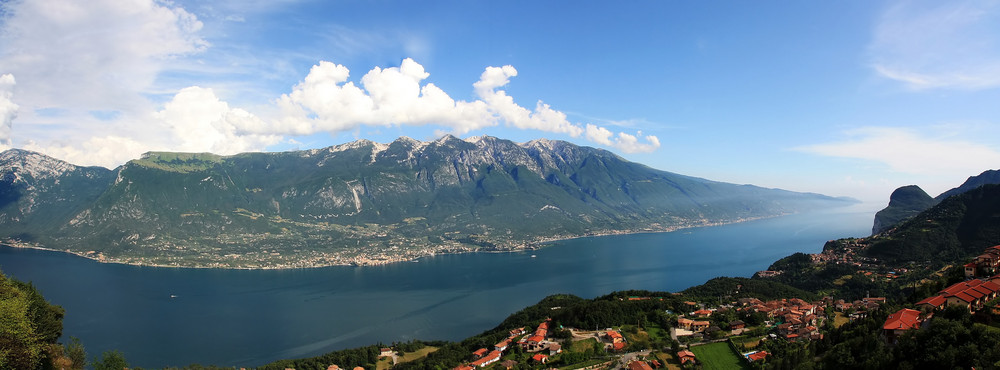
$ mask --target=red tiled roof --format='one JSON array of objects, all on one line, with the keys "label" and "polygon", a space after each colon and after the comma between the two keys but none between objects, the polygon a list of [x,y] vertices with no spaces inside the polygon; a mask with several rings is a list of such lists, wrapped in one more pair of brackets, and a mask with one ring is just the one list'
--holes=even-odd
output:
[{"label": "red tiled roof", "polygon": [[964,267],[969,268],[975,268],[977,265],[974,263],[968,263],[964,265]]},{"label": "red tiled roof", "polygon": [[548,357],[547,355],[541,354],[537,354],[532,357],[532,359],[535,361],[540,362],[545,361]]},{"label": "red tiled roof", "polygon": [[974,290],[984,295],[989,295],[995,292],[993,292],[993,291],[984,286],[986,284],[984,284],[974,287],[973,287],[965,291],[967,292],[970,290]]},{"label": "red tiled roof", "polygon": [[930,297],[926,298],[917,303],[917,305],[927,304],[935,308],[939,307],[946,302],[946,298],[940,295]]},{"label": "red tiled roof", "polygon": [[479,356],[485,356],[488,352],[489,351],[485,348],[481,348],[481,349],[474,351],[473,354],[474,355],[478,357]]},{"label": "red tiled roof", "polygon": [[625,348],[625,343],[623,342],[618,342],[613,344],[613,348],[616,350],[620,350]]},{"label": "red tiled roof", "polygon": [[[996,284],[991,281],[985,281],[979,286],[989,289],[994,292],[1000,292],[1000,285]],[[994,277],[1000,277],[1000,275],[998,275]]]},{"label": "red tiled roof", "polygon": [[769,355],[768,352],[764,351],[758,351],[747,356],[750,361],[756,361],[764,359],[765,357]]},{"label": "red tiled roof", "polygon": [[963,291],[953,295],[951,295],[963,301],[970,303],[975,302],[976,298],[968,294]]},{"label": "red tiled roof", "polygon": [[900,330],[914,329],[918,328],[920,323],[919,319],[920,311],[909,309],[902,309],[888,316],[883,326],[883,330]]},{"label": "red tiled roof", "polygon": [[628,364],[628,368],[631,370],[652,370],[652,367],[650,365],[643,361],[633,361]]},{"label": "red tiled roof", "polygon": [[695,356],[692,351],[686,350],[682,350],[677,353],[678,358],[679,357],[682,364],[689,361],[693,361],[695,360]]},{"label": "red tiled roof", "polygon": [[960,294],[968,294],[968,295],[973,297],[976,299],[980,299],[984,297],[988,293],[985,293],[977,289],[979,287],[972,287],[961,292]]},{"label": "red tiled roof", "polygon": [[544,337],[536,335],[534,336],[532,336],[527,339],[528,342],[537,342],[535,343],[542,342],[544,339]]},{"label": "red tiled roof", "polygon": [[621,334],[616,331],[607,331],[607,335],[612,338],[623,338]]}]

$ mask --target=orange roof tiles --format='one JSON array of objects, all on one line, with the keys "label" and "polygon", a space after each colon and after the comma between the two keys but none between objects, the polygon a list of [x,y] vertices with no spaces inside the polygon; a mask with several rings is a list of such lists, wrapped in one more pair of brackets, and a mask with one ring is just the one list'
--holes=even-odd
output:
[{"label": "orange roof tiles", "polygon": [[677,352],[677,356],[680,358],[680,362],[683,364],[686,362],[691,361],[695,361],[695,357],[694,353],[688,350],[684,350]]},{"label": "orange roof tiles", "polygon": [[769,355],[768,352],[764,351],[759,351],[754,353],[747,355],[747,357],[751,362],[761,360],[765,358]]},{"label": "orange roof tiles", "polygon": [[628,364],[628,366],[629,370],[653,370],[651,366],[645,362],[643,361],[633,361]]},{"label": "orange roof tiles", "polygon": [[883,326],[883,330],[902,330],[915,329],[919,327],[920,322],[919,318],[920,312],[912,309],[902,309],[890,315],[886,320]]},{"label": "orange roof tiles", "polygon": [[963,291],[953,295],[951,295],[965,302],[971,303],[975,301],[977,299],[976,298],[968,294]]},{"label": "orange roof tiles", "polygon": [[940,295],[929,297],[916,303],[919,305],[926,304],[935,308],[939,307],[946,302],[946,298]]},{"label": "orange roof tiles", "polygon": [[982,287],[989,289],[994,292],[1000,292],[1000,285],[996,284],[991,281],[985,281],[981,284],[981,288]]}]

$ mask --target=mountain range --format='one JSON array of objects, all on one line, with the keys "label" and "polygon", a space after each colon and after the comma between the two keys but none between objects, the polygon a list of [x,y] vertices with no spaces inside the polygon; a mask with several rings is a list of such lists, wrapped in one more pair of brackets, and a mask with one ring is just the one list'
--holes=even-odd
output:
[{"label": "mountain range", "polygon": [[888,206],[876,213],[873,226],[872,235],[878,234],[898,225],[902,222],[924,211],[929,209],[943,200],[952,196],[961,194],[988,184],[1000,184],[1000,170],[988,170],[978,175],[969,177],[964,183],[933,198],[917,185],[909,185],[898,188],[891,194]]},{"label": "mountain range", "polygon": [[38,153],[14,149],[0,153],[0,235],[8,245],[62,250],[101,260],[146,265],[245,268],[278,268],[352,264],[375,264],[407,260],[433,254],[472,251],[506,251],[533,248],[547,240],[617,233],[667,231],[679,228],[729,223],[851,203],[849,199],[711,181],[653,169],[624,159],[608,151],[545,139],[519,143],[487,136],[462,140],[449,135],[428,143],[403,137],[387,144],[362,140],[322,149],[273,153],[247,153],[229,156],[200,153],[150,152],[115,169],[76,166]]}]

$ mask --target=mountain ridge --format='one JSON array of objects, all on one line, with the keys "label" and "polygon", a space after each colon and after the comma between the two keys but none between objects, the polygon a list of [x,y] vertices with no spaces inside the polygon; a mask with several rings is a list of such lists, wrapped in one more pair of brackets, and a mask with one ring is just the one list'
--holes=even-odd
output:
[{"label": "mountain ridge", "polygon": [[363,140],[320,149],[272,153],[244,153],[228,156],[205,153],[150,152],[113,170],[72,166],[65,162],[44,162],[64,170],[30,184],[17,178],[19,156],[42,156],[23,151],[3,152],[0,173],[11,180],[0,184],[8,202],[0,206],[0,235],[10,244],[64,250],[101,260],[138,264],[238,268],[277,268],[396,262],[439,253],[522,250],[548,240],[604,234],[674,230],[678,228],[736,222],[846,203],[844,199],[745,185],[729,184],[653,169],[604,150],[544,139],[520,143],[486,136],[462,140],[449,135],[425,142],[403,137],[386,144]]},{"label": "mountain ridge", "polygon": [[876,213],[873,224],[872,235],[881,233],[932,207],[947,198],[967,192],[989,184],[1000,184],[1000,170],[987,170],[977,175],[968,177],[966,181],[954,188],[948,190],[932,198],[917,185],[909,185],[898,188],[891,193],[889,204],[883,209]]}]

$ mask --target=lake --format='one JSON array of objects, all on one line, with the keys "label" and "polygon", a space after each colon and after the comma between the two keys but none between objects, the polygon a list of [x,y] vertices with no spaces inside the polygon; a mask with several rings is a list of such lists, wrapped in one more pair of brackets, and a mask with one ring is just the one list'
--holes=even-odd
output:
[{"label": "lake", "polygon": [[333,350],[415,339],[458,340],[497,326],[506,316],[551,294],[570,293],[589,299],[618,290],[639,289],[676,292],[718,276],[750,276],[778,259],[795,252],[818,253],[826,240],[870,234],[874,208],[869,205],[721,226],[681,230],[677,232],[594,237],[562,241],[540,250],[520,253],[481,253],[435,256],[412,262],[370,267],[336,267],[290,270],[232,270],[160,268],[105,264],[63,253],[0,247],[0,269],[9,276],[32,282],[51,302],[65,307],[63,343],[72,335],[81,339],[91,357],[111,348],[122,351],[132,366],[151,368],[199,363],[227,366],[258,366],[277,359],[314,356]]}]

